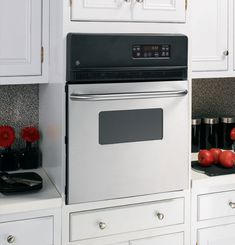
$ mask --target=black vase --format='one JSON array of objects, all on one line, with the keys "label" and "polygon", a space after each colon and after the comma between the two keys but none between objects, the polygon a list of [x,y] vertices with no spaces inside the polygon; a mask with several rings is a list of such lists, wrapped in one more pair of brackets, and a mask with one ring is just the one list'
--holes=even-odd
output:
[{"label": "black vase", "polygon": [[25,169],[35,169],[40,167],[42,162],[42,154],[39,148],[37,147],[33,147],[32,148],[31,143],[27,142],[26,148],[20,151],[19,154],[19,162],[20,168]]},{"label": "black vase", "polygon": [[14,171],[19,169],[19,165],[17,159],[16,152],[8,148],[1,152],[0,153],[0,171]]}]

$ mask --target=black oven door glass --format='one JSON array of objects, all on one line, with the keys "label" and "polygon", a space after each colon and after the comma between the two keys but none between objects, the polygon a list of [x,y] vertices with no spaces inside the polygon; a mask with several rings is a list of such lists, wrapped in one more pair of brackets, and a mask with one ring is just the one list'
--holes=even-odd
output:
[{"label": "black oven door glass", "polygon": [[163,140],[163,110],[160,108],[154,108],[152,109],[126,110],[118,111],[103,111],[99,113],[99,144],[103,145],[120,143],[133,142],[145,141],[154,140]]}]

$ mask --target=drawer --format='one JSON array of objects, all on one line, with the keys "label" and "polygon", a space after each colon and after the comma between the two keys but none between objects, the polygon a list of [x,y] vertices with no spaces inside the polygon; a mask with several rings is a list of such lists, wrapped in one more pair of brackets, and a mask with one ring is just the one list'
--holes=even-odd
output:
[{"label": "drawer", "polygon": [[0,244],[3,245],[8,245],[11,243],[17,245],[53,245],[53,217],[42,217],[44,218],[40,218],[25,220],[11,222],[1,223],[0,226]]},{"label": "drawer", "polygon": [[130,242],[130,245],[158,245],[156,244],[163,245],[170,245],[168,244],[175,245],[184,245],[184,234],[182,231],[181,233],[177,233],[160,236],[143,239],[138,240]]},{"label": "drawer", "polygon": [[199,195],[198,198],[198,220],[204,220],[217,218],[235,215],[235,191],[226,191],[228,192],[223,192],[204,195]]},{"label": "drawer", "polygon": [[176,199],[166,200],[158,202],[153,202],[146,204],[132,205],[121,207],[104,209],[100,210],[84,212],[70,213],[70,241],[82,240],[84,239],[100,237],[115,234],[128,232],[147,229],[179,224],[184,223],[184,198],[178,198]]}]

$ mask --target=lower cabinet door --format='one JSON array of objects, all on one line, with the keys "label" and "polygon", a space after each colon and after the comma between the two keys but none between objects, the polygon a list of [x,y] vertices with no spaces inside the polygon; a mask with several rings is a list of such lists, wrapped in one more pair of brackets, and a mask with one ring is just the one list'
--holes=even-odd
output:
[{"label": "lower cabinet door", "polygon": [[234,245],[235,243],[235,224],[228,224],[230,225],[225,225],[208,228],[198,230],[198,241],[197,243],[201,245]]},{"label": "lower cabinet door", "polygon": [[15,221],[3,223],[0,224],[0,244],[3,245],[15,244],[16,245],[53,245],[53,217],[45,217],[41,218],[38,218],[26,220]]},{"label": "lower cabinet door", "polygon": [[[178,233],[177,233],[165,235],[154,237],[147,238],[133,241],[130,242],[130,245],[184,245],[184,233],[182,232]],[[228,245],[227,243],[226,245]]]}]

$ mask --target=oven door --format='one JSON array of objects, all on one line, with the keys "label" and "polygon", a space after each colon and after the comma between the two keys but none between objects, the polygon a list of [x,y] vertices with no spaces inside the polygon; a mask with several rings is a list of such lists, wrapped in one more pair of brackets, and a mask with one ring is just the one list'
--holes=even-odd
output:
[{"label": "oven door", "polygon": [[189,114],[188,81],[178,81],[176,82],[160,82],[101,84],[84,84],[69,85],[68,94],[68,121],[67,130],[68,134],[67,167],[67,203],[71,204],[136,196],[180,190],[188,188],[189,168],[188,158],[189,154]]}]

